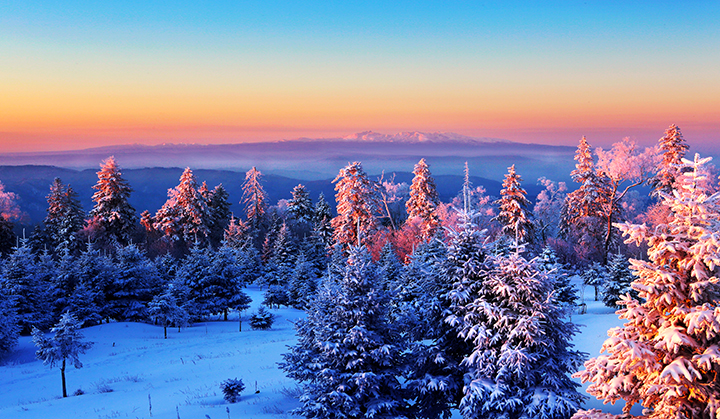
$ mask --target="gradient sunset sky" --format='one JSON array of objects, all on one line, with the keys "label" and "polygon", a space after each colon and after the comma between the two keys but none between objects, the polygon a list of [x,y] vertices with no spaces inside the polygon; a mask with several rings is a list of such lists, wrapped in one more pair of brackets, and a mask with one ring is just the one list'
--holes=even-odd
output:
[{"label": "gradient sunset sky", "polygon": [[125,1],[0,1],[0,152],[76,149],[127,143],[226,143],[306,137],[336,137],[368,129],[389,134],[400,131],[442,131],[527,142],[574,145],[585,134],[593,145],[608,145],[630,135],[644,145],[654,144],[671,122],[679,125],[691,145],[720,141],[720,2],[603,1],[593,2],[477,2],[467,1],[297,2],[264,0],[255,2],[189,1],[185,2]]}]

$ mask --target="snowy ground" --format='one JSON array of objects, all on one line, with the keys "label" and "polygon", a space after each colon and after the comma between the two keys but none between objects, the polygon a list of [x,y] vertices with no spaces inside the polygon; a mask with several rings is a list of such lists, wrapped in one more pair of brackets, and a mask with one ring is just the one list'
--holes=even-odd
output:
[{"label": "snowy ground", "polygon": [[[163,339],[161,327],[135,323],[114,323],[83,329],[86,339],[96,343],[81,359],[84,365],[82,369],[68,368],[66,373],[69,395],[82,388],[84,395],[62,398],[59,368],[50,369],[34,358],[35,347],[29,337],[22,337],[17,348],[2,360],[0,368],[0,418],[147,418],[274,419],[291,417],[286,412],[297,405],[297,386],[276,367],[282,355],[295,340],[292,321],[304,315],[301,311],[285,308],[273,311],[277,317],[272,331],[253,331],[245,321],[242,332],[238,332],[237,316],[229,322],[213,321],[196,324],[179,332],[175,329],[169,330],[167,340]],[[596,356],[608,329],[622,324],[613,311],[592,300],[592,289],[586,291],[588,314],[572,316],[575,322],[584,325],[575,340],[576,348]],[[244,381],[246,388],[239,403],[228,404],[223,400],[219,385],[222,380],[238,377]],[[603,406],[600,401],[589,399],[586,408],[600,408],[607,412],[620,413],[622,406]],[[247,292],[253,299],[252,312],[262,299],[262,291],[251,287]],[[259,393],[255,393],[256,382]]]}]

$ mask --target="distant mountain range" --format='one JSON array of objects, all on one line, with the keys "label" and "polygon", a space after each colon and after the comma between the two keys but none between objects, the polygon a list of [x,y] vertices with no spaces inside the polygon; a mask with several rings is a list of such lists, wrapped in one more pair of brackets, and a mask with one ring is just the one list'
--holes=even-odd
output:
[{"label": "distant mountain range", "polygon": [[299,139],[270,142],[208,145],[188,144],[167,144],[154,146],[136,145],[109,146],[89,149],[58,152],[0,153],[0,165],[47,165],[80,170],[98,168],[99,162],[113,154],[120,166],[126,169],[188,167],[195,169],[211,169],[244,172],[254,165],[264,173],[306,180],[320,180],[334,177],[340,168],[352,161],[361,161],[367,173],[396,172],[411,172],[415,163],[424,157],[431,166],[431,171],[437,175],[462,175],[465,161],[469,166],[471,175],[501,181],[509,166],[515,164],[518,172],[530,183],[535,183],[538,177],[544,176],[554,180],[568,180],[573,166],[574,147],[517,143],[499,139],[470,137],[452,133],[406,132],[390,135],[367,131],[340,138]]}]

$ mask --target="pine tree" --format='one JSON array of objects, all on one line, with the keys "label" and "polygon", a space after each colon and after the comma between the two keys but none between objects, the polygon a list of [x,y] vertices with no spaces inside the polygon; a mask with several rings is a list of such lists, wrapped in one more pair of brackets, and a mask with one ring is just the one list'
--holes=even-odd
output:
[{"label": "pine tree", "polygon": [[678,171],[678,167],[685,156],[689,147],[684,139],[680,129],[677,125],[673,124],[665,131],[664,136],[658,140],[660,150],[662,153],[662,159],[658,166],[657,173],[649,182],[653,189],[652,194],[658,198],[661,192],[671,194],[676,185],[678,178],[682,173]]},{"label": "pine tree", "polygon": [[248,227],[242,220],[232,216],[228,225],[224,232],[223,239],[225,245],[238,249],[246,248],[251,243],[248,236]]},{"label": "pine tree", "polygon": [[291,304],[294,308],[306,310],[310,305],[312,299],[315,295],[317,287],[317,279],[319,274],[312,264],[307,261],[305,254],[301,252],[298,256],[296,262],[295,267],[290,277],[288,287],[288,296]]},{"label": "pine tree", "polygon": [[393,245],[388,241],[382,247],[377,264],[377,269],[378,287],[385,292],[391,292],[400,278],[403,268],[403,267],[396,253]]},{"label": "pine tree", "polygon": [[647,410],[647,418],[690,418],[707,419],[720,417],[720,350],[720,286],[716,280],[720,263],[720,241],[717,236],[720,229],[720,194],[707,195],[707,190],[702,187],[703,177],[699,174],[710,158],[700,159],[697,154],[694,161],[684,160],[673,195],[659,192],[660,198],[672,210],[669,221],[653,229],[628,223],[619,226],[629,242],[648,244],[648,261],[630,260],[636,279],[631,286],[638,292],[639,301],[625,294],[618,303],[625,307],[617,311],[620,317],[626,321],[623,326],[608,330],[609,337],[602,346],[601,355],[586,362],[584,370],[576,375],[584,382],[591,382],[588,392],[604,402],[625,401],[624,412],[628,413],[635,403],[641,403]]},{"label": "pine tree", "polygon": [[207,202],[198,189],[197,182],[190,168],[186,168],[180,178],[180,182],[178,186],[168,191],[168,199],[155,215],[153,227],[174,240],[181,240],[187,243],[197,241],[201,242],[205,241],[209,233],[210,213]]},{"label": "pine tree", "polygon": [[2,268],[2,277],[0,277],[0,288],[4,288],[8,294],[14,296],[15,306],[20,328],[22,333],[29,333],[33,327],[44,328],[48,327],[51,323],[50,317],[51,313],[47,310],[50,302],[47,291],[49,284],[44,281],[35,256],[24,239],[5,262]]},{"label": "pine tree", "polygon": [[337,208],[338,215],[332,219],[331,224],[334,230],[334,242],[345,248],[359,244],[365,244],[369,239],[376,228],[375,214],[379,204],[379,200],[376,184],[369,180],[360,162],[353,162],[342,169],[333,181],[335,184]]},{"label": "pine tree", "polygon": [[580,183],[580,188],[568,194],[561,210],[559,230],[561,237],[570,239],[578,243],[579,248],[575,249],[581,259],[587,260],[602,259],[604,244],[604,207],[608,201],[608,192],[607,187],[602,178],[595,173],[594,163],[589,145],[584,136],[580,142],[575,157],[577,161],[576,169],[571,172],[571,176],[575,182]]},{"label": "pine tree", "polygon": [[131,244],[117,249],[114,259],[116,274],[107,295],[109,316],[119,321],[140,321],[148,318],[147,307],[153,297],[162,288],[160,275],[157,270],[157,266],[136,246]]},{"label": "pine tree", "polygon": [[16,310],[15,300],[15,296],[8,293],[6,289],[0,287],[0,356],[3,355],[13,349],[17,343],[19,336],[20,328]]},{"label": "pine tree", "polygon": [[456,313],[447,320],[457,328],[459,336],[473,344],[472,352],[467,354],[462,363],[467,369],[460,409],[464,418],[570,418],[579,408],[583,398],[575,388],[580,386],[571,380],[570,375],[580,364],[583,354],[570,350],[572,337],[577,331],[576,325],[563,321],[564,311],[552,297],[553,280],[535,266],[534,261],[528,261],[517,252],[507,256],[493,256],[487,262],[487,276],[472,299],[456,298],[463,315]]},{"label": "pine tree", "polygon": [[631,284],[634,278],[630,270],[628,257],[622,254],[618,253],[611,258],[607,268],[606,276],[603,281],[602,298],[604,304],[609,307],[618,308],[617,301],[619,301],[622,295],[629,293],[635,299],[637,299],[637,292],[631,288]]},{"label": "pine tree", "polygon": [[515,171],[515,166],[508,167],[508,173],[505,178],[501,192],[501,198],[495,203],[499,205],[499,214],[493,219],[502,225],[502,233],[507,237],[519,243],[529,243],[533,242],[534,236],[534,225],[532,221],[532,215],[529,210],[530,201],[526,198],[527,192],[522,188],[520,183],[522,179]]},{"label": "pine tree", "polygon": [[604,286],[604,281],[607,276],[607,268],[603,265],[598,262],[593,262],[582,272],[581,276],[584,285],[588,285],[594,287],[594,300],[598,302],[600,295],[600,291]]},{"label": "pine tree", "polygon": [[[118,273],[117,268],[110,258],[104,255],[92,245],[88,245],[87,249],[77,258],[74,272],[77,282],[76,288],[83,286],[89,300],[82,300],[79,296],[77,289],[72,291],[75,297],[69,307],[81,322],[85,326],[97,324],[94,318],[86,317],[81,314],[85,309],[79,306],[94,304],[101,319],[111,319],[114,313],[109,302],[112,298],[113,291]],[[88,310],[88,314],[94,314],[92,310]]]},{"label": "pine tree", "polygon": [[577,296],[577,290],[570,280],[570,276],[562,264],[559,263],[556,255],[552,248],[546,245],[543,249],[537,260],[537,268],[546,273],[549,277],[554,279],[553,287],[554,291],[554,297],[560,305],[570,308],[575,307]]},{"label": "pine tree", "polygon": [[229,225],[230,221],[232,217],[230,209],[229,195],[223,185],[219,183],[209,194],[208,204],[209,214],[209,237],[211,242],[214,246],[218,246],[224,238],[224,234]]},{"label": "pine tree", "polygon": [[338,282],[326,283],[310,308],[307,319],[299,321],[296,327],[299,341],[284,357],[284,362],[280,364],[288,376],[303,384],[303,393],[300,398],[301,406],[293,412],[309,418],[403,418],[406,404],[398,377],[403,360],[401,341],[385,317],[383,307],[384,299],[375,286],[373,269],[368,250],[363,247],[350,247],[348,263],[343,278]]},{"label": "pine tree", "polygon": [[292,197],[288,202],[288,212],[291,218],[295,223],[308,226],[312,223],[314,215],[314,210],[309,193],[304,185],[300,184],[293,188]]},{"label": "pine tree", "polygon": [[421,225],[421,234],[424,241],[429,240],[434,234],[440,224],[439,218],[437,212],[437,208],[440,203],[434,179],[431,174],[428,165],[423,157],[415,166],[413,172],[414,176],[410,188],[410,196],[406,203],[406,207],[408,218],[418,217],[422,220]]},{"label": "pine tree", "polygon": [[136,210],[129,204],[128,200],[132,190],[127,181],[122,177],[122,173],[115,160],[114,155],[102,162],[100,171],[97,172],[98,182],[92,188],[96,190],[91,199],[96,203],[89,213],[92,224],[98,228],[103,240],[111,244],[116,243],[123,245],[128,244],[131,240],[137,224]]},{"label": "pine tree", "polygon": [[148,314],[150,319],[161,324],[164,332],[164,339],[167,339],[167,328],[174,325],[179,328],[184,327],[188,324],[189,318],[189,314],[185,311],[183,307],[179,306],[177,299],[173,292],[172,286],[169,285],[163,293],[155,296],[150,303],[148,307]]},{"label": "pine tree", "polygon": [[36,352],[37,358],[43,361],[44,365],[49,365],[51,368],[59,364],[62,378],[62,391],[63,397],[67,397],[67,392],[65,375],[66,363],[68,362],[76,368],[82,368],[82,364],[79,359],[79,355],[85,353],[93,344],[89,342],[84,342],[82,334],[79,332],[80,324],[70,312],[63,314],[59,321],[51,330],[53,336],[48,338],[37,328],[33,329],[33,341],[38,348]]},{"label": "pine tree", "polygon": [[268,197],[261,184],[262,173],[253,166],[246,174],[245,181],[242,187],[243,191],[242,201],[239,203],[244,204],[248,225],[253,236],[258,237],[265,227],[267,217]]},{"label": "pine tree", "polygon": [[325,198],[323,193],[321,192],[314,209],[313,222],[313,229],[317,235],[321,238],[325,246],[329,249],[333,243],[333,239],[334,231],[331,223],[332,219],[332,214],[331,209]]},{"label": "pine tree", "polygon": [[55,178],[50,187],[50,193],[47,197],[48,206],[47,215],[44,221],[45,226],[45,230],[52,241],[53,250],[57,253],[61,253],[66,250],[72,252],[76,252],[81,248],[81,243],[77,236],[79,232],[85,224],[83,210],[78,198],[77,194],[70,185],[64,185],[59,178]]}]

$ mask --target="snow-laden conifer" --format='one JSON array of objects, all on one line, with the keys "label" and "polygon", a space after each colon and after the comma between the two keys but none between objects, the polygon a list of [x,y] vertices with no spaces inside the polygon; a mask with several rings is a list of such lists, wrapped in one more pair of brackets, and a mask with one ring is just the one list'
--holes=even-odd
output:
[{"label": "snow-laden conifer", "polygon": [[157,266],[135,245],[131,244],[117,249],[114,259],[116,274],[107,295],[109,316],[119,321],[139,321],[148,318],[147,307],[154,296],[162,289],[160,275],[157,270]]},{"label": "snow-laden conifer", "polygon": [[1,356],[13,349],[17,343],[19,336],[20,328],[15,305],[15,296],[8,293],[6,289],[0,287],[0,356]]},{"label": "snow-laden conifer", "polygon": [[206,201],[199,191],[196,179],[190,168],[186,168],[180,178],[180,182],[177,187],[168,190],[168,199],[157,212],[154,218],[154,228],[162,232],[173,240],[182,240],[188,243],[205,240],[209,233],[210,212]]},{"label": "snow-laden conifer", "polygon": [[56,253],[61,253],[66,250],[71,252],[75,252],[79,250],[82,244],[78,237],[78,232],[85,226],[85,215],[81,205],[77,194],[71,186],[63,184],[59,178],[55,178],[50,187],[50,192],[47,198],[48,206],[46,218],[44,220],[45,230],[51,241],[51,245]]},{"label": "snow-laden conifer", "polygon": [[502,225],[502,233],[507,237],[520,243],[529,243],[533,241],[534,237],[534,225],[532,219],[532,215],[529,209],[530,202],[526,197],[527,193],[521,186],[522,178],[516,173],[514,164],[508,170],[502,185],[501,197],[496,203],[499,207],[498,215],[493,219]]},{"label": "snow-laden conifer", "polygon": [[624,307],[617,312],[625,321],[624,325],[607,331],[609,336],[601,348],[601,355],[586,362],[584,370],[576,375],[590,384],[588,392],[604,402],[625,401],[624,413],[639,402],[645,407],[648,418],[716,418],[720,416],[720,349],[720,287],[718,283],[720,260],[720,212],[718,206],[720,194],[708,195],[702,186],[702,167],[710,158],[700,159],[696,154],[695,161],[683,160],[685,174],[679,177],[672,195],[659,191],[660,196],[671,211],[670,219],[652,230],[643,225],[624,224],[619,226],[630,242],[648,244],[648,260],[630,260],[636,278],[631,287],[638,292],[638,301],[625,294],[618,303]]},{"label": "snow-laden conifer", "polygon": [[245,209],[246,219],[252,235],[256,237],[265,226],[267,215],[268,201],[268,197],[262,186],[261,181],[262,173],[256,167],[252,167],[246,174],[244,183],[242,187],[243,193],[241,203]]},{"label": "snow-laden conifer", "polygon": [[376,228],[376,221],[375,216],[379,203],[379,198],[377,186],[374,182],[370,180],[364,171],[360,162],[354,162],[341,169],[333,181],[336,190],[337,216],[331,220],[331,224],[334,230],[334,242],[344,247],[367,243]]},{"label": "snow-laden conifer", "polygon": [[182,306],[178,305],[177,298],[173,292],[173,284],[169,284],[162,293],[153,297],[148,306],[148,317],[155,322],[163,326],[164,339],[167,339],[167,328],[170,326],[175,326],[179,328],[186,326],[189,321],[189,314]]},{"label": "snow-laden conifer", "polygon": [[422,220],[420,226],[423,240],[428,240],[433,236],[440,224],[439,218],[437,212],[437,208],[439,204],[439,199],[434,179],[424,158],[415,165],[413,172],[414,176],[410,187],[409,198],[406,202],[406,207],[408,218],[418,217]]},{"label": "snow-laden conifer", "polygon": [[554,293],[554,298],[562,305],[571,308],[575,307],[577,296],[577,290],[570,280],[571,276],[562,264],[558,262],[557,257],[552,248],[546,245],[536,261],[538,269],[548,274],[554,281],[553,285]]},{"label": "snow-laden conifer", "polygon": [[628,257],[623,254],[619,253],[612,256],[607,267],[607,271],[602,286],[602,299],[604,304],[609,307],[619,308],[617,301],[624,295],[630,293],[633,298],[637,299],[637,292],[631,288],[631,284],[635,278],[633,276],[631,272]]},{"label": "snow-laden conifer", "polygon": [[288,212],[291,218],[295,223],[304,224],[309,226],[312,223],[314,215],[314,208],[309,193],[304,185],[300,184],[293,188],[292,193],[292,197],[288,202]]},{"label": "snow-laden conifer", "polygon": [[665,132],[664,136],[658,140],[658,145],[663,158],[658,165],[656,174],[649,182],[653,189],[653,195],[658,196],[662,192],[667,194],[671,194],[681,173],[678,169],[689,148],[681,132],[680,128],[673,123]]},{"label": "snow-laden conifer", "polygon": [[91,342],[83,341],[83,336],[80,332],[80,323],[70,312],[66,312],[61,317],[59,321],[51,330],[52,335],[48,338],[39,329],[34,328],[32,333],[33,337],[33,341],[38,348],[35,353],[38,359],[42,360],[44,364],[53,367],[59,364],[62,378],[62,393],[63,397],[67,397],[66,379],[65,376],[66,365],[68,362],[76,368],[82,368],[82,364],[79,359],[79,355],[84,353],[92,346]]},{"label": "snow-laden conifer", "polygon": [[326,281],[310,308],[307,319],[299,321],[296,326],[299,342],[290,348],[290,352],[283,355],[284,361],[281,365],[289,377],[302,383],[301,406],[293,412],[309,418],[331,418],[335,419],[354,418],[403,418],[406,403],[398,377],[403,360],[402,355],[403,349],[396,332],[387,321],[384,308],[385,300],[375,285],[374,269],[367,248],[354,246],[349,249],[350,255],[342,278],[337,281]]},{"label": "snow-laden conifer", "polygon": [[324,244],[328,249],[331,247],[333,238],[334,231],[331,224],[332,216],[332,212],[330,206],[325,199],[324,194],[321,192],[314,208],[313,223],[313,229],[317,235],[321,238]]},{"label": "snow-laden conifer", "polygon": [[319,273],[312,264],[306,258],[304,253],[301,251],[296,260],[295,267],[291,274],[288,285],[288,297],[292,306],[299,309],[307,309],[316,293],[317,285],[317,281]]},{"label": "snow-laden conifer", "polygon": [[136,227],[137,221],[136,211],[128,202],[129,197],[132,190],[128,182],[122,177],[122,173],[115,160],[114,155],[101,162],[101,169],[97,173],[98,181],[92,188],[96,190],[91,199],[95,202],[93,209],[89,213],[92,223],[98,230],[99,237],[110,243],[129,244]]},{"label": "snow-laden conifer", "polygon": [[29,333],[33,327],[46,328],[51,325],[51,312],[48,308],[50,302],[48,292],[50,284],[43,280],[42,274],[36,258],[24,239],[13,251],[2,266],[2,276],[0,276],[0,288],[5,288],[6,294],[14,296],[15,307],[22,333]]},{"label": "snow-laden conifer", "polygon": [[454,298],[457,304],[466,301],[460,308],[461,318],[456,311],[448,320],[457,328],[460,337],[472,343],[473,347],[461,363],[467,370],[460,409],[464,418],[570,418],[579,408],[583,397],[575,390],[579,385],[571,380],[570,374],[579,368],[582,357],[580,353],[571,350],[571,339],[578,329],[573,323],[564,321],[564,310],[553,297],[553,281],[546,272],[538,269],[534,260],[528,261],[518,251],[509,255],[492,256],[485,262],[486,276],[473,294],[462,295],[463,286],[455,289]]}]

